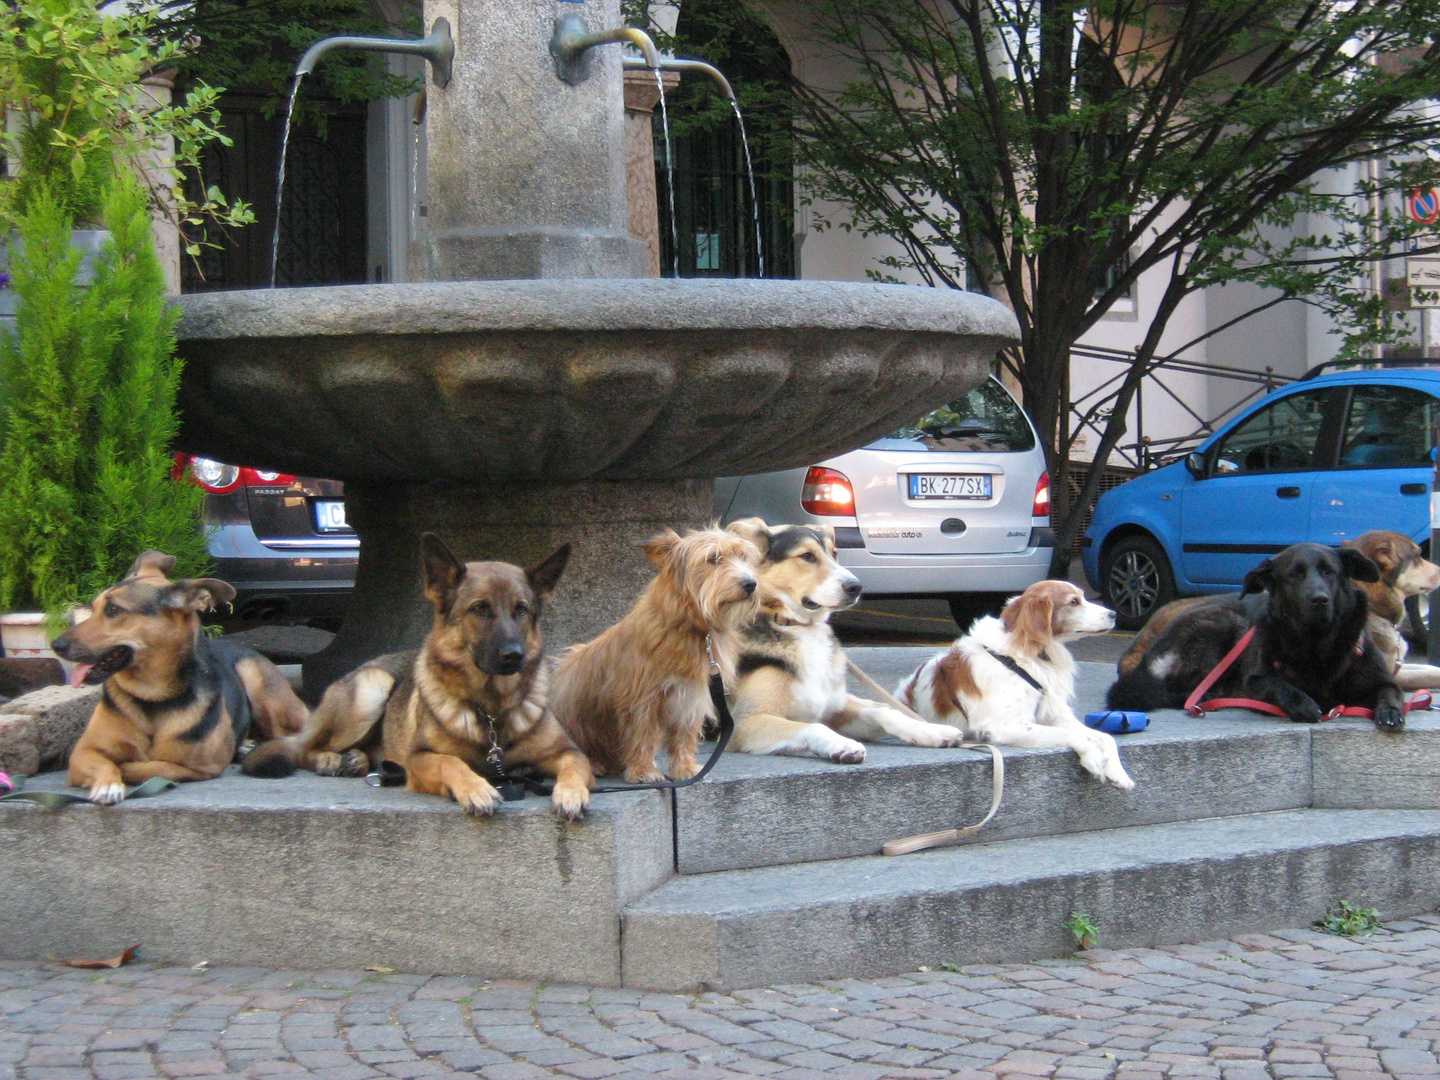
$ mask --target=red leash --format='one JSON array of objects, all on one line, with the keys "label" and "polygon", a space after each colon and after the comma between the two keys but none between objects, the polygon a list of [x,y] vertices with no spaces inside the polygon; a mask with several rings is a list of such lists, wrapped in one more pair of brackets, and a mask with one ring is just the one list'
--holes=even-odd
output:
[{"label": "red leash", "polygon": [[[1200,700],[1225,673],[1252,641],[1256,630],[1252,626],[1206,676],[1187,698],[1183,708],[1193,717],[1202,717],[1210,710],[1225,708],[1244,708],[1285,719],[1290,718],[1283,710],[1270,703],[1248,698],[1216,698],[1203,701]],[[1322,722],[1341,716],[1374,719],[1373,709],[1338,705],[1322,717]],[[1431,695],[1423,690],[1417,690],[1402,706],[1404,715],[1419,709],[1428,709],[1431,705]]]}]

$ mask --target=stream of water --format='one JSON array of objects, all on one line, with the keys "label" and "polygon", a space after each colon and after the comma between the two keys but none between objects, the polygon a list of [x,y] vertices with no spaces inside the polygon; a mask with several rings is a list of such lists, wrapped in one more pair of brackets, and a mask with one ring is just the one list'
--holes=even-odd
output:
[{"label": "stream of water", "polygon": [[287,153],[293,121],[293,114],[304,76],[303,73],[295,76],[288,104],[280,151],[275,212],[275,223],[272,241],[272,262],[269,286],[275,289],[281,227]]},{"label": "stream of water", "polygon": [[676,215],[673,153],[662,70],[655,67],[654,72],[657,80],[664,146],[672,253],[673,277],[680,278],[680,258],[678,242],[678,227]]},{"label": "stream of water", "polygon": [[738,124],[743,146],[747,176],[748,180],[758,262],[758,277],[765,278],[765,266],[760,217],[760,211],[750,146],[741,110],[737,102],[732,100],[731,105]]}]

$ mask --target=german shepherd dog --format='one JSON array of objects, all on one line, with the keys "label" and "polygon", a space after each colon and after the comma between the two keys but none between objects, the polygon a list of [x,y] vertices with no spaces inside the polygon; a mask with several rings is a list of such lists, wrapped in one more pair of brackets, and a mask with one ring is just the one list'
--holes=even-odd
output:
[{"label": "german shepherd dog", "polygon": [[847,690],[845,657],[829,621],[832,615],[855,605],[861,594],[860,582],[837,561],[833,526],[769,526],[758,517],[734,521],[727,529],[753,542],[759,550],[760,611],[743,629],[732,702],[736,725],[733,748],[746,753],[815,756],[846,764],[863,763],[867,751],[859,740],[893,736],[910,745],[938,747],[959,745],[965,734],[954,726],[918,721],[888,706],[852,695]]},{"label": "german shepherd dog", "polygon": [[552,706],[557,717],[603,774],[621,774],[628,783],[652,784],[666,779],[656,764],[656,754],[664,747],[673,779],[691,779],[700,769],[695,753],[702,728],[713,707],[708,691],[712,660],[728,685],[734,678],[739,629],[757,612],[755,567],[759,555],[752,542],[714,526],[681,536],[669,530],[650,540],[643,549],[659,571],[628,615],[590,642],[571,647],[557,662]]},{"label": "german shepherd dog", "polygon": [[528,571],[502,562],[461,562],[437,536],[427,533],[421,539],[426,595],[437,611],[432,629],[419,651],[382,655],[329,686],[303,734],[258,746],[248,760],[289,760],[322,775],[360,775],[385,759],[404,766],[408,790],[451,797],[470,815],[490,816],[498,809],[502,797],[490,781],[501,769],[532,768],[555,778],[551,804],[560,818],[583,818],[593,782],[592,767],[548,709],[550,663],[543,656],[539,619],[561,576],[571,551],[567,544]]},{"label": "german shepherd dog", "polygon": [[88,788],[91,802],[109,805],[123,801],[126,787],[158,776],[180,782],[217,777],[233,760],[252,722],[267,739],[301,731],[309,712],[271,661],[251,650],[201,635],[198,613],[235,597],[233,586],[216,579],[167,580],[176,559],[156,550],[141,554],[119,584],[103,591],[92,601],[90,617],[51,643],[57,655],[77,663],[71,682],[78,687],[92,671],[105,676],[101,698],[69,760],[69,784]]}]

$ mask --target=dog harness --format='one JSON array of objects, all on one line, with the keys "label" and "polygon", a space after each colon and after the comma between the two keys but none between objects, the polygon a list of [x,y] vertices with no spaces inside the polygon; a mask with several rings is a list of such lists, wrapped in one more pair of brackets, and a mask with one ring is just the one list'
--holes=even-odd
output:
[{"label": "dog harness", "polygon": [[[1192,717],[1202,717],[1210,710],[1225,708],[1244,708],[1289,720],[1288,714],[1271,703],[1243,697],[1200,700],[1229,669],[1250,644],[1255,634],[1255,628],[1251,627],[1187,697],[1184,708]],[[1344,716],[1374,720],[1373,710],[1363,707],[1338,705],[1321,717],[1321,722]],[[1418,709],[1428,709],[1431,705],[1431,697],[1428,692],[1421,690],[1416,692],[1402,705],[1402,713],[1407,714]],[[1341,675],[1349,667],[1355,657],[1363,654],[1366,639],[1362,633],[1356,643],[1349,659],[1341,670]]]}]

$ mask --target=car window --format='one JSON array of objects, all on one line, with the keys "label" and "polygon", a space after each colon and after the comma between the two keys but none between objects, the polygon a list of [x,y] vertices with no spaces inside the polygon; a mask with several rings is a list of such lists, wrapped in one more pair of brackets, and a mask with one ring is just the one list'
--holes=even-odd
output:
[{"label": "car window", "polygon": [[1309,470],[1315,467],[1315,446],[1322,424],[1328,388],[1290,395],[1259,411],[1231,431],[1218,446],[1213,472],[1217,475]]},{"label": "car window", "polygon": [[1352,394],[1343,437],[1340,461],[1341,467],[1370,468],[1430,467],[1431,434],[1436,418],[1437,400],[1429,394],[1409,387],[1373,385],[1356,387]]},{"label": "car window", "polygon": [[992,377],[966,394],[922,416],[912,424],[894,433],[890,438],[918,442],[931,451],[1016,452],[1033,450],[1035,443],[1034,434],[1020,407],[999,382]]}]

